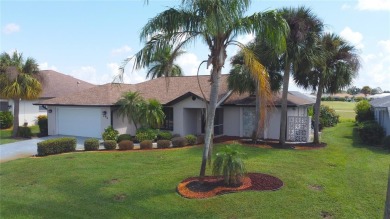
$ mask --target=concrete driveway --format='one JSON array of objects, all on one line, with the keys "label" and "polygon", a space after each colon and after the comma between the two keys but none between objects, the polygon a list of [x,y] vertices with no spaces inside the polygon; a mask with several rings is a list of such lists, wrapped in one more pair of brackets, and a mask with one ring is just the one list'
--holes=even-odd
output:
[{"label": "concrete driveway", "polygon": [[47,136],[47,137],[28,139],[30,140],[25,140],[7,144],[0,145],[0,162],[6,162],[4,161],[14,160],[19,158],[30,157],[37,154],[37,143],[44,140],[61,137],[76,137],[77,141],[76,150],[83,150],[84,148],[84,142],[87,137],[65,136]]}]

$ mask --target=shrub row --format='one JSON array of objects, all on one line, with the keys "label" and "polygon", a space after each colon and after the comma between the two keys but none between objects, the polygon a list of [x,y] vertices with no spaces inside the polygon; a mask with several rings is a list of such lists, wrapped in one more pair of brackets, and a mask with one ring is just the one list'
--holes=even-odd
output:
[{"label": "shrub row", "polygon": [[384,138],[384,131],[382,127],[375,121],[371,120],[373,121],[365,121],[358,124],[358,132],[361,139],[364,143],[371,145],[377,145],[381,143],[383,138]]},{"label": "shrub row", "polygon": [[13,123],[13,116],[11,112],[9,111],[0,111],[0,129],[6,129],[12,127]]},{"label": "shrub row", "polygon": [[76,147],[76,138],[68,137],[64,137],[62,138],[50,139],[37,143],[37,148],[38,156],[44,156],[54,154],[59,154],[61,153],[75,151]]},{"label": "shrub row", "polygon": [[99,140],[95,138],[89,138],[84,141],[84,150],[88,151],[92,151],[100,149],[99,148]]}]

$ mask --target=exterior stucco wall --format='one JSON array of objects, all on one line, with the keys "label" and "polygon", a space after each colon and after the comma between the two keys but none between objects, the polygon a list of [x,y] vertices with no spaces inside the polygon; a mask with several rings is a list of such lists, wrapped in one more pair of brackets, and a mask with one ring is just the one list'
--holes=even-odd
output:
[{"label": "exterior stucco wall", "polygon": [[[39,106],[37,105],[33,105],[33,104],[38,102],[38,100],[22,100],[20,101],[19,110],[19,125],[22,126],[25,122],[29,125],[27,126],[36,125],[37,123],[37,117],[40,115],[47,115],[47,111],[45,110],[39,110]],[[9,100],[9,105],[11,105],[10,111],[13,113],[14,111],[14,102],[13,100]]]},{"label": "exterior stucco wall", "polygon": [[224,135],[233,136],[240,136],[240,127],[241,114],[240,107],[223,107],[224,111]]},{"label": "exterior stucco wall", "polygon": [[117,130],[120,134],[129,134],[134,136],[136,133],[136,129],[134,124],[128,122],[128,118],[126,117],[122,119],[122,117],[120,116],[118,116],[118,112],[117,111],[113,111],[113,115],[112,119],[113,123],[113,128]]},{"label": "exterior stucco wall", "polygon": [[378,123],[379,124],[383,127],[385,131],[385,136],[390,135],[390,107],[384,108],[386,107],[381,108],[377,107],[378,108],[374,108],[374,113],[375,119]]},{"label": "exterior stucco wall", "polygon": [[205,107],[205,103],[201,100],[197,98],[194,100],[190,97],[189,97],[173,105],[173,120],[174,125],[172,133],[177,134],[184,136],[188,134],[200,134],[198,126],[200,122],[201,117],[200,117],[198,112]]}]

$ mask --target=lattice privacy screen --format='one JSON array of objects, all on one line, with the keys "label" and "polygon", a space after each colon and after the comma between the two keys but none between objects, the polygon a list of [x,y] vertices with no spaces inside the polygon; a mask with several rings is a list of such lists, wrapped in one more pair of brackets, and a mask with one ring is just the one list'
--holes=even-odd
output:
[{"label": "lattice privacy screen", "polygon": [[290,116],[288,117],[287,130],[287,139],[288,141],[299,142],[307,142],[309,141],[309,137],[311,125],[311,118],[306,116]]}]

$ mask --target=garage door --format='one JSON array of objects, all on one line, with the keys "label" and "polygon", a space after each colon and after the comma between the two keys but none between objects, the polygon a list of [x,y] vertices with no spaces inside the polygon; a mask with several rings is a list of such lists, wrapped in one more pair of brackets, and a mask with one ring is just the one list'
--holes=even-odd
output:
[{"label": "garage door", "polygon": [[68,135],[90,137],[94,137],[101,138],[101,110],[98,108],[58,108],[58,134],[63,135]]}]

